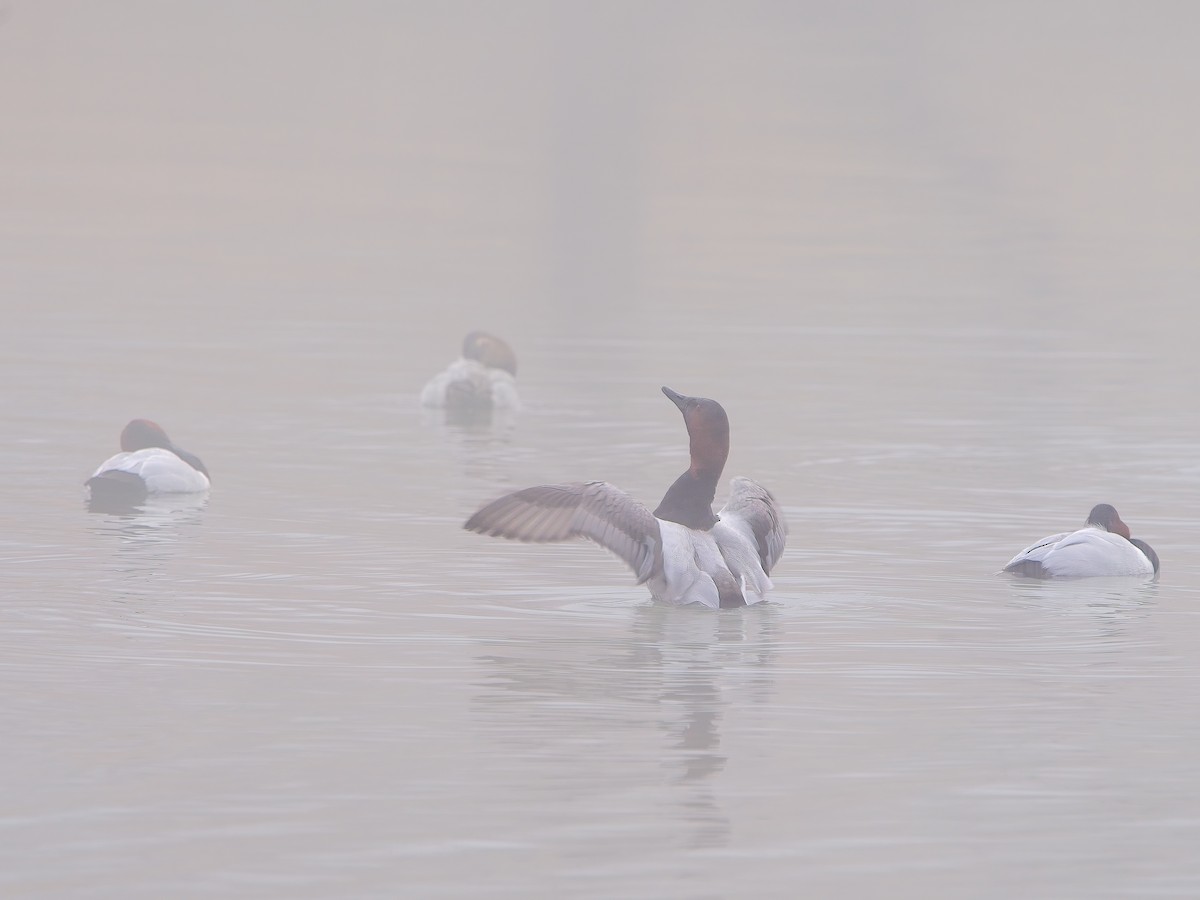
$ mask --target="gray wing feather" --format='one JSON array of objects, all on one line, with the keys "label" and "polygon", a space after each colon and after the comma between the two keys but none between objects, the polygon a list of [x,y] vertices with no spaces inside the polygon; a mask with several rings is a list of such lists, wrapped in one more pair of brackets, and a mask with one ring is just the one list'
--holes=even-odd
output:
[{"label": "gray wing feather", "polygon": [[1024,549],[1010,560],[1004,567],[1004,571],[1012,571],[1030,563],[1041,563],[1051,551],[1057,547],[1059,543],[1069,536],[1072,532],[1063,532],[1042,539]]},{"label": "gray wing feather", "polygon": [[555,542],[583,536],[608,549],[627,563],[638,576],[638,583],[643,583],[662,568],[661,540],[658,521],[644,505],[620,489],[603,482],[592,482],[533,486],[504,496],[486,505],[470,517],[463,526],[468,530],[488,535],[530,542]]},{"label": "gray wing feather", "polygon": [[782,555],[786,544],[788,528],[781,509],[773,496],[765,487],[749,478],[739,476],[731,479],[731,495],[720,512],[721,519],[738,518],[748,526],[754,538],[764,572],[769,574]]}]

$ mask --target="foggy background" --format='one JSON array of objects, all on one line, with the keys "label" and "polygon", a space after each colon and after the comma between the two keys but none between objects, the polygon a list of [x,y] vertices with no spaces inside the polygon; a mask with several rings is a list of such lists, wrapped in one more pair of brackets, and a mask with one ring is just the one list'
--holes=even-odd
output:
[{"label": "foggy background", "polygon": [[[0,886],[19,896],[794,896],[799,892],[905,896],[1196,896],[1197,721],[1189,697],[1200,671],[1195,323],[1200,203],[1198,8],[1186,3],[917,4],[85,2],[7,0],[0,9],[0,372],[5,386],[3,608],[5,840]],[[793,529],[767,608],[717,613],[653,609],[625,567],[592,545],[526,547],[464,533],[459,525],[481,503],[529,483],[608,479],[653,506],[686,464],[686,433],[659,385],[720,400],[733,423],[728,477],[751,475],[779,496]],[[153,418],[213,472],[212,498],[123,517],[87,514],[81,484],[136,416]],[[1032,539],[1079,525],[1096,502],[1110,502],[1164,560],[1157,584],[1020,585],[992,574]],[[499,333],[517,350],[523,412],[466,428],[416,407],[420,390],[476,327]]]}]

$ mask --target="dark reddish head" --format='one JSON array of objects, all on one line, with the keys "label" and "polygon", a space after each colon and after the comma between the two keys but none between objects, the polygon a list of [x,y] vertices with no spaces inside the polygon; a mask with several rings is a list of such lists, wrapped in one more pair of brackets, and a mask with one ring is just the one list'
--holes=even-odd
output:
[{"label": "dark reddish head", "polygon": [[145,419],[134,419],[127,424],[121,433],[120,444],[122,451],[131,452],[149,448],[161,448],[173,450],[173,445],[164,430],[155,422]]},{"label": "dark reddish head", "polygon": [[1130,529],[1121,519],[1114,507],[1108,504],[1098,504],[1090,512],[1086,524],[1101,527],[1108,531],[1122,536],[1126,539],[1130,539]]},{"label": "dark reddish head", "polygon": [[464,358],[478,361],[487,367],[501,369],[515,376],[517,371],[517,363],[515,354],[506,342],[496,336],[480,331],[474,331],[467,334],[464,339],[462,353]]},{"label": "dark reddish head", "polygon": [[689,436],[691,463],[689,470],[693,475],[712,479],[714,483],[720,476],[728,457],[730,432],[727,414],[720,404],[710,399],[682,395],[664,386],[661,391],[681,410]]}]

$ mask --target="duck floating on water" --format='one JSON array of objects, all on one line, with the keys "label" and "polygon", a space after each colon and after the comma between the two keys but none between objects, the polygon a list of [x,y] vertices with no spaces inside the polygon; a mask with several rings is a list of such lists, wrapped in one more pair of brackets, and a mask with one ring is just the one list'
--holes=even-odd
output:
[{"label": "duck floating on water", "polygon": [[209,490],[210,477],[207,469],[197,456],[175,445],[159,425],[147,419],[134,419],[125,426],[120,435],[121,452],[104,461],[86,482],[93,499],[111,498],[125,500],[144,498],[151,494],[194,493]]},{"label": "duck floating on water", "polygon": [[485,411],[495,409],[518,410],[520,403],[515,382],[517,363],[515,354],[507,343],[494,335],[481,331],[471,331],[464,339],[461,357],[427,383],[420,394],[421,406],[463,411]]},{"label": "duck floating on water", "polygon": [[1083,528],[1046,537],[1022,551],[1005,565],[1003,572],[1034,578],[1057,578],[1136,575],[1143,576],[1157,574],[1160,566],[1157,554],[1146,542],[1130,537],[1130,529],[1121,519],[1114,507],[1108,504],[1098,504],[1091,511]]},{"label": "duck floating on water", "polygon": [[619,488],[602,481],[532,486],[495,500],[472,515],[463,527],[478,533],[531,542],[562,541],[583,536],[618,555],[649,588],[654,600],[671,605],[699,603],[712,608],[738,607],[762,601],[772,585],[768,576],[784,551],[787,533],[785,518],[773,495],[759,483],[743,476],[732,478],[730,497],[717,515],[712,512],[712,501],[729,452],[729,422],[724,408],[712,399],[684,396],[664,386],[661,391],[681,410],[690,440],[690,466],[671,486],[654,512]]}]

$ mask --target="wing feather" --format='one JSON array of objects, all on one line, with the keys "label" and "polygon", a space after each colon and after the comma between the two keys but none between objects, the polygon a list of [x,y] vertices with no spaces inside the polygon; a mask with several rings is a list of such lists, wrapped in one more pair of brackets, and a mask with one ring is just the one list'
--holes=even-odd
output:
[{"label": "wing feather", "polygon": [[483,534],[530,542],[554,542],[580,537],[587,538],[613,552],[632,568],[641,584],[662,569],[662,547],[658,521],[642,503],[614,486],[604,482],[536,485],[504,496],[486,505],[470,517],[463,526],[468,530]]},{"label": "wing feather", "polygon": [[1019,572],[1037,571],[1049,553],[1053,550],[1065,539],[1072,535],[1072,532],[1063,532],[1043,538],[1024,549],[1010,560],[1002,571]]},{"label": "wing feather", "polygon": [[759,558],[765,573],[769,575],[785,549],[788,527],[781,509],[772,494],[760,484],[742,475],[731,479],[731,494],[719,514],[721,519],[730,524],[747,528],[758,550]]}]

